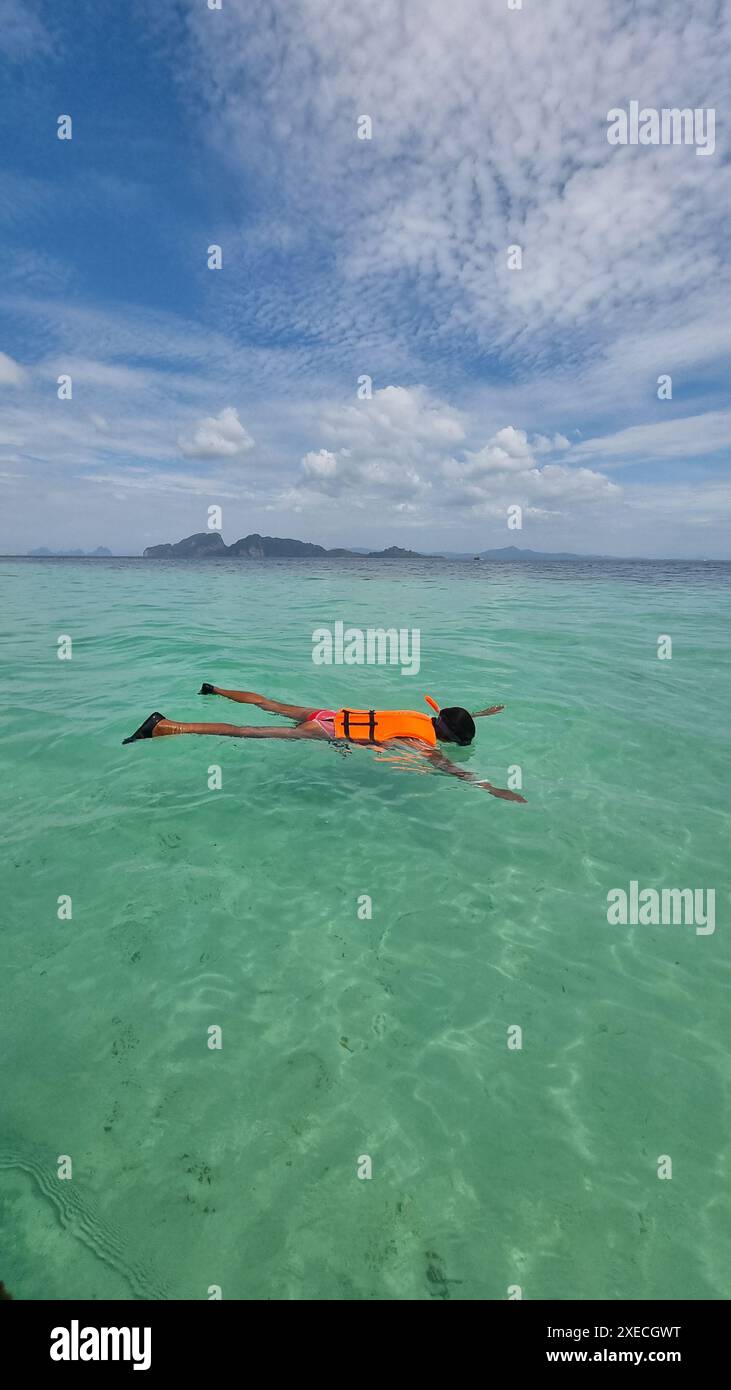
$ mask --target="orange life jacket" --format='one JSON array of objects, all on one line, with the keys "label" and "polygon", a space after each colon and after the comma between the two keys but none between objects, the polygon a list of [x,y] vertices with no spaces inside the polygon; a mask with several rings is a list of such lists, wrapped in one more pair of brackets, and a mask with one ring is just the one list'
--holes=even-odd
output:
[{"label": "orange life jacket", "polygon": [[[341,709],[335,712],[334,726],[336,738],[368,742],[385,742],[392,739],[415,739],[436,747],[437,741],[431,717],[419,712],[408,710],[363,710]],[[435,703],[426,697],[433,708],[438,709]]]}]

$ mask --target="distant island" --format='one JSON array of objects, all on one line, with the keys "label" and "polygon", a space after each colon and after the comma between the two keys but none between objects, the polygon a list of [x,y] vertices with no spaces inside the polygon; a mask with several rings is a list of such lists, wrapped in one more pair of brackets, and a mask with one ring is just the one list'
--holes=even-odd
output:
[{"label": "distant island", "polygon": [[443,558],[464,559],[488,559],[526,561],[524,562],[551,560],[585,560],[589,559],[600,560],[618,558],[604,555],[586,554],[579,554],[564,552],[543,552],[530,549],[524,549],[512,545],[500,548],[483,550],[477,554],[462,552],[439,552]]},{"label": "distant island", "polygon": [[147,547],[143,552],[144,559],[212,559],[228,557],[247,559],[341,557],[391,559],[430,558],[508,560],[526,561],[599,559],[607,557],[533,551],[512,546],[469,553],[441,552],[424,554],[416,551],[395,546],[380,550],[329,548],[296,539],[265,536],[254,533],[227,545],[218,531],[194,534],[176,543],[166,543]]},{"label": "distant island", "polygon": [[112,551],[106,547],[100,546],[90,552],[79,548],[68,550],[52,550],[46,547],[41,547],[27,552],[30,557],[112,557]]},{"label": "distant island", "polygon": [[152,559],[180,558],[187,559],[212,559],[228,557],[247,559],[282,558],[355,557],[386,558],[421,558],[417,552],[393,546],[381,551],[357,551],[341,548],[327,549],[319,545],[294,539],[263,536],[257,533],[246,536],[227,546],[219,532],[211,531],[194,534],[176,543],[168,543],[147,547],[143,552],[143,558]]},{"label": "distant island", "polygon": [[[382,560],[443,559],[474,563],[484,561],[528,564],[546,562],[594,561],[641,562],[644,557],[538,551],[513,545],[479,551],[458,552],[445,550],[422,552],[393,545],[381,550],[371,550],[363,546],[330,548],[293,538],[271,537],[253,533],[227,545],[218,531],[198,532],[177,542],[149,546],[142,552],[143,559],[175,559],[214,560],[218,558],[230,558],[258,560],[273,558],[365,558]],[[82,549],[56,550],[43,546],[26,552],[26,558],[139,558],[139,556],[115,554],[104,545],[88,552]],[[730,563],[726,561],[713,561],[708,557],[697,557],[693,563]],[[659,557],[655,557],[656,562],[666,562]]]}]

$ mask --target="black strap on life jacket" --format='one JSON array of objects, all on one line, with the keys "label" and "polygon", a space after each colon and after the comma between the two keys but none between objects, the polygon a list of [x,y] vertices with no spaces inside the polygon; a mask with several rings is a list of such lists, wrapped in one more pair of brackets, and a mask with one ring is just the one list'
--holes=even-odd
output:
[{"label": "black strap on life jacket", "polygon": [[[352,712],[347,709],[343,709],[343,729],[345,738],[350,737],[351,727],[350,718]],[[368,713],[368,725],[369,737],[371,741],[375,741],[375,711],[371,709]],[[355,722],[354,727],[363,727],[362,723]]]}]

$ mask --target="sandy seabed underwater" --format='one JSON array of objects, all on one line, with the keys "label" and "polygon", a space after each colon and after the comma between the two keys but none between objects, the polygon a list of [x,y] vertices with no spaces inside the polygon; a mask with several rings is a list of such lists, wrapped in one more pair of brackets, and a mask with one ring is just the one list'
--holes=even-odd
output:
[{"label": "sandy seabed underwater", "polygon": [[[597,562],[532,565],[355,561],[190,562],[2,560],[2,878],[0,1277],[18,1299],[206,1299],[215,1284],[227,1299],[505,1299],[516,1284],[529,1299],[729,1299],[729,758],[731,565]],[[528,806],[514,805],[404,760],[321,744],[178,738],[121,746],[152,709],[176,718],[271,723],[271,715],[196,695],[202,680],[317,706],[424,707],[424,690],[444,704],[506,705],[455,758],[501,787],[519,764]],[[311,661],[313,629],[336,623],[421,629],[421,672],[408,677],[392,666],[318,667]],[[692,926],[609,926],[606,893],[634,881],[642,887],[716,889],[716,932],[701,937]],[[657,659],[659,635],[673,636],[672,660]],[[57,659],[58,637],[73,637],[73,660]],[[71,895],[72,920],[57,918],[60,895]],[[72,1158],[72,1180],[58,1180],[59,1156]],[[207,1047],[210,1026],[222,1028],[222,1050]],[[672,1179],[657,1178],[660,1156],[672,1159]],[[371,920],[358,917],[358,898],[372,897]],[[211,766],[221,767],[222,789],[208,790]],[[362,1155],[372,1159],[372,1179],[357,1177]],[[522,1028],[522,1049],[507,1047],[512,1026]]]}]

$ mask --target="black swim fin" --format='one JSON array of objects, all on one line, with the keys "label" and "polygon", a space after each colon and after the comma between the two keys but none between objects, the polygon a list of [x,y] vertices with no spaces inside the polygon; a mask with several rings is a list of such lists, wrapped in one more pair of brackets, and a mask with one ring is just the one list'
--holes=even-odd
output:
[{"label": "black swim fin", "polygon": [[123,740],[123,744],[128,744],[141,739],[151,738],[155,727],[161,720],[166,719],[164,715],[158,712],[153,712],[139,727],[131,736]]},{"label": "black swim fin", "polygon": [[215,690],[212,684],[204,682],[201,687],[200,691],[198,693],[201,695],[208,695],[215,694]]}]

